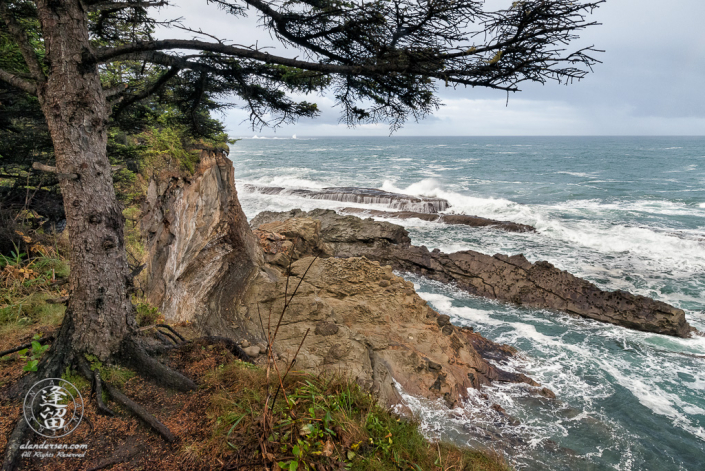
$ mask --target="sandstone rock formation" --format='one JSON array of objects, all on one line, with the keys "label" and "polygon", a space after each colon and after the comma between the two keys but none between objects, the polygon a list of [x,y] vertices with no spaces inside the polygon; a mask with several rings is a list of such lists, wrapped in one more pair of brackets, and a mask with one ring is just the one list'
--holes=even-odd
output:
[{"label": "sandstone rock formation", "polygon": [[343,208],[338,211],[345,214],[352,214],[370,217],[368,216],[399,219],[410,219],[414,218],[426,221],[442,223],[454,225],[464,225],[474,227],[490,227],[503,230],[510,232],[535,232],[535,228],[531,226],[508,221],[502,221],[474,216],[450,214],[434,214],[406,211],[400,211],[396,212],[364,209],[365,208]]},{"label": "sandstone rock formation", "polygon": [[384,204],[394,209],[424,213],[435,213],[449,209],[449,204],[447,200],[439,198],[419,197],[389,192],[371,188],[345,187],[332,187],[319,190],[297,189],[288,189],[280,187],[271,187],[255,185],[244,185],[244,188],[248,191],[271,195],[278,194],[287,194],[307,198],[346,202],[351,203],[376,204]]},{"label": "sandstone rock formation", "polygon": [[[402,402],[392,381],[397,381],[406,393],[433,399],[442,396],[450,406],[466,396],[468,387],[476,388],[494,381],[536,384],[524,375],[506,372],[486,360],[505,361],[515,353],[511,348],[488,341],[470,329],[452,326],[447,316],[440,316],[415,293],[412,283],[394,275],[391,268],[363,258],[315,258],[306,256],[292,262],[288,293],[290,297],[308,267],[311,266],[287,309],[275,345],[275,351],[286,360],[291,360],[308,329],[308,334],[296,362],[296,368],[310,371],[348,374],[378,394],[382,402],[391,405]],[[235,317],[242,320],[240,325],[256,324],[247,329],[256,336],[261,332],[260,315],[265,330],[270,323],[272,332],[283,308],[286,279],[284,267],[271,267],[261,272],[237,310]]]},{"label": "sandstone rock formation", "polygon": [[[262,352],[267,330],[273,331],[283,309],[285,296],[289,303],[274,345],[274,352],[281,361],[291,360],[308,330],[296,363],[296,369],[346,373],[378,393],[381,401],[389,405],[400,403],[394,380],[408,393],[429,398],[444,398],[450,406],[466,395],[469,387],[480,387],[493,381],[522,382],[536,387],[532,380],[521,374],[505,372],[496,366],[515,354],[510,347],[495,344],[469,329],[452,326],[446,316],[439,316],[414,292],[413,285],[394,275],[391,268],[363,258],[332,258],[332,246],[320,240],[321,224],[318,220],[300,219],[263,227],[253,235],[240,208],[234,186],[232,164],[223,154],[204,152],[195,174],[187,177],[166,173],[155,175],[143,208],[142,226],[148,253],[148,279],[144,289],[148,299],[158,307],[169,322],[189,321],[204,334],[240,340],[253,355]],[[399,233],[398,226],[391,225],[390,238]],[[348,229],[342,226],[337,229],[343,239]],[[361,231],[350,227],[350,238]],[[377,229],[369,237],[385,235]]]},{"label": "sandstone rock formation", "polygon": [[390,265],[397,270],[415,273],[446,283],[452,283],[473,294],[535,308],[553,309],[638,330],[688,338],[691,331],[683,311],[665,303],[622,291],[609,292],[601,290],[591,283],[563,271],[544,261],[531,263],[522,255],[507,256],[499,254],[492,256],[473,251],[465,251],[448,254],[411,245],[407,232],[403,227],[386,222],[377,222],[370,219],[365,220],[352,216],[342,216],[331,210],[315,210],[308,213],[295,210],[281,213],[263,212],[251,221],[253,228],[265,223],[303,217],[320,221],[321,229],[316,243],[322,244],[337,257],[363,256]]}]

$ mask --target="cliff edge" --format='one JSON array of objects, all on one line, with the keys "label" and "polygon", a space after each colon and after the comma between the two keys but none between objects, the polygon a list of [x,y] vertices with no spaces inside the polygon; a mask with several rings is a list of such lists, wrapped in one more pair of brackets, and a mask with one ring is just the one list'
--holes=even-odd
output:
[{"label": "cliff edge", "polygon": [[[223,154],[204,151],[194,176],[186,177],[170,174],[156,175],[150,183],[141,225],[147,244],[149,273],[145,293],[170,322],[189,321],[204,334],[224,336],[259,347],[249,350],[254,355],[262,351],[268,331],[274,331],[286,298],[288,305],[274,347],[274,354],[282,364],[293,359],[300,345],[295,368],[311,372],[345,373],[378,394],[381,402],[390,405],[401,403],[396,384],[410,394],[430,398],[443,398],[450,406],[465,397],[468,389],[496,382],[521,382],[530,385],[537,394],[544,394],[533,380],[521,374],[504,371],[498,366],[516,354],[512,348],[491,342],[470,329],[454,327],[447,316],[441,316],[416,294],[412,284],[393,274],[392,267],[361,257],[332,258],[317,238],[321,223],[313,220],[297,221],[294,233],[269,233],[268,237],[255,237],[248,225],[237,199],[231,161]],[[279,263],[270,256],[273,249],[280,254]]]}]

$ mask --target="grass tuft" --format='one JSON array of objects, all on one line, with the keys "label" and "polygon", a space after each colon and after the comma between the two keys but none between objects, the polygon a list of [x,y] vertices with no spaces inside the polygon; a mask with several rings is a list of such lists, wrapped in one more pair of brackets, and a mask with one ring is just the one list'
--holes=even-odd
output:
[{"label": "grass tuft", "polygon": [[263,411],[267,396],[267,379],[265,370],[237,361],[220,366],[206,378],[207,385],[215,389],[211,399],[210,413],[214,423],[213,438],[199,445],[190,444],[189,449],[182,451],[192,457],[207,456],[214,451],[219,454],[234,454],[244,461],[261,461],[263,453],[280,468],[286,470],[340,469],[363,470],[482,470],[492,471],[509,469],[501,457],[493,453],[460,448],[450,444],[429,442],[420,432],[417,421],[401,418],[379,406],[375,397],[361,389],[357,383],[342,377],[328,377],[305,374],[292,374],[287,377],[284,386],[287,392],[287,400],[280,394],[272,412],[271,435],[261,437]]}]

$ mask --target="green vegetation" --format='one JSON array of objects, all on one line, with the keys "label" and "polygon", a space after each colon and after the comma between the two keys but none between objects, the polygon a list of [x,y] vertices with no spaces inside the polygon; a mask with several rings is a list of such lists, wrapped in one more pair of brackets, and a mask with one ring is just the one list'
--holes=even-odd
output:
[{"label": "green vegetation", "polygon": [[157,173],[162,170],[176,167],[178,169],[187,171],[192,174],[195,170],[195,166],[198,161],[198,152],[186,149],[180,137],[180,133],[178,128],[170,127],[158,128],[160,127],[150,127],[149,129],[137,136],[137,137],[145,142],[146,149],[143,152],[144,157],[141,163],[141,171],[145,172],[147,171]]},{"label": "green vegetation", "polygon": [[40,234],[28,236],[26,231],[15,231],[21,243],[13,243],[14,248],[9,255],[0,255],[0,336],[28,326],[54,326],[60,323],[66,307],[60,303],[47,303],[48,299],[67,295],[66,290],[54,282],[65,280],[69,274],[69,266],[60,254],[60,250],[51,246],[47,243],[48,238]]},{"label": "green vegetation", "polygon": [[62,379],[63,379],[74,385],[83,394],[90,393],[90,387],[91,385],[88,379],[83,376],[75,371],[70,369],[67,367],[65,371],[62,375]]},{"label": "green vegetation", "polygon": [[157,308],[144,301],[135,301],[137,323],[140,327],[144,327],[156,324],[163,321],[163,317]]},{"label": "green vegetation", "polygon": [[[350,470],[507,470],[508,466],[496,454],[469,450],[442,443],[431,443],[422,436],[415,421],[402,418],[379,406],[375,398],[361,389],[357,383],[345,378],[317,376],[305,374],[290,375],[283,384],[288,394],[279,393],[271,415],[273,432],[264,440],[261,434],[267,391],[267,379],[265,370],[236,360],[232,364],[221,365],[206,380],[207,384],[217,388],[211,399],[210,412],[215,420],[213,441],[202,446],[221,447],[253,460],[262,459],[263,452],[283,470],[337,469],[341,465]],[[198,447],[189,444],[188,453],[198,453]]]},{"label": "green vegetation", "polygon": [[27,365],[24,366],[23,371],[37,371],[37,366],[41,357],[49,347],[49,345],[42,345],[38,342],[42,338],[41,334],[35,334],[31,343],[31,348],[20,350],[18,354],[20,358],[27,361]]}]

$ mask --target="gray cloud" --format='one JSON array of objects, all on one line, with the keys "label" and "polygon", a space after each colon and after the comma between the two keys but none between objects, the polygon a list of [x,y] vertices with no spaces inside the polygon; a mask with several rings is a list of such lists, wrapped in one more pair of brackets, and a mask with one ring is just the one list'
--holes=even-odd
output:
[{"label": "gray cloud", "polygon": [[[430,119],[408,125],[398,134],[454,135],[613,134],[705,134],[705,95],[701,88],[705,78],[705,30],[701,24],[705,14],[705,3],[701,0],[676,0],[666,3],[655,0],[608,0],[593,17],[603,24],[583,32],[579,41],[569,47],[593,44],[606,52],[598,56],[603,62],[584,81],[566,87],[555,84],[524,84],[522,92],[509,96],[509,107],[505,106],[506,94],[497,91],[478,89],[439,89],[439,94],[446,105]],[[285,50],[256,24],[256,17],[235,18],[200,0],[182,0],[174,7],[161,10],[162,17],[182,16],[188,25],[239,43],[275,47],[279,54],[293,56],[301,53],[293,49]],[[330,97],[310,97],[306,100],[317,102],[323,114],[315,120],[305,120],[278,130],[277,134],[324,135],[386,135],[386,126],[365,126],[350,130],[338,124],[339,111]],[[252,135],[250,125],[242,122],[247,113],[232,109],[224,118],[232,135]],[[490,8],[504,7],[512,3],[504,0],[487,0]],[[172,30],[159,35],[190,37],[190,34]],[[260,134],[272,134],[273,130],[264,130]]]}]

